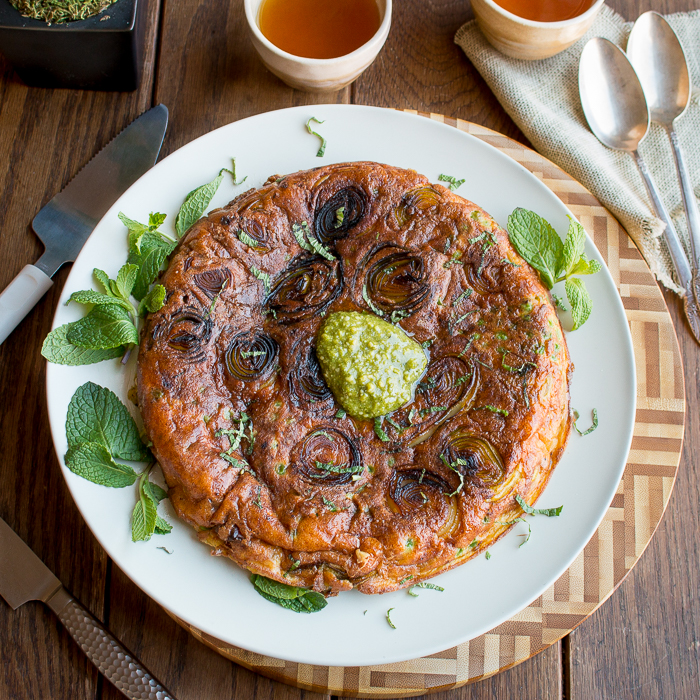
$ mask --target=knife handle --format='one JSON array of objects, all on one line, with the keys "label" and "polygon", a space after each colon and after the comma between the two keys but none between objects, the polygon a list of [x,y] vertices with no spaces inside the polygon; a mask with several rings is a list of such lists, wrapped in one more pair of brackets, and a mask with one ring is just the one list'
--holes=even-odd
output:
[{"label": "knife handle", "polygon": [[96,618],[92,615],[62,587],[46,602],[47,602],[71,635],[90,660],[107,679],[130,700],[175,700],[173,695],[160,684],[135,657],[112,636]]},{"label": "knife handle", "polygon": [[53,284],[51,278],[38,268],[30,264],[25,267],[3,291],[0,295],[0,345],[7,337],[25,317]]}]

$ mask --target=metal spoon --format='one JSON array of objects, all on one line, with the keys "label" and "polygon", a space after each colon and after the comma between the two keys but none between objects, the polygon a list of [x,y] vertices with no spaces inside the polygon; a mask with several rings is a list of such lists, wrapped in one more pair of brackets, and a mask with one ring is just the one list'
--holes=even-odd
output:
[{"label": "metal spoon", "polygon": [[688,225],[693,261],[692,267],[694,274],[693,283],[696,299],[700,305],[700,281],[696,270],[700,264],[700,213],[673,122],[685,112],[690,102],[691,92],[691,82],[685,54],[678,38],[666,20],[657,12],[648,12],[641,15],[635,23],[628,40],[627,54],[642,84],[650,113],[650,118],[664,127],[671,141]]},{"label": "metal spoon", "polygon": [[692,285],[693,274],[681,243],[646,164],[639,154],[637,148],[649,130],[649,112],[642,86],[628,58],[614,43],[602,38],[593,38],[586,45],[581,56],[579,68],[579,89],[584,113],[591,130],[602,143],[610,148],[629,152],[634,158],[643,178],[649,195],[658,216],[666,225],[663,235],[680,283],[685,291],[684,302],[686,316],[696,341],[700,342],[700,316]]}]

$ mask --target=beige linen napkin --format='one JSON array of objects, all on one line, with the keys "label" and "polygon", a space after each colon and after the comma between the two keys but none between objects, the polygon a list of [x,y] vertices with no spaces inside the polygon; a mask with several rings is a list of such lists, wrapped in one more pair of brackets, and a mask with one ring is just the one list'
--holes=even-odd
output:
[{"label": "beige linen napkin", "polygon": [[[583,113],[578,92],[578,68],[581,51],[591,37],[605,37],[624,49],[631,25],[604,5],[589,32],[569,49],[549,59],[526,61],[503,56],[489,44],[473,20],[458,29],[455,39],[488,84],[504,108],[538,151],[557,164],[584,185],[616,216],[636,243],[656,276],[663,284],[677,292],[683,292],[674,281],[669,255],[659,236],[665,226],[654,214],[643,182],[631,155],[605,148],[590,132]],[[682,146],[696,195],[700,195],[700,90],[700,13],[699,9],[690,13],[679,13],[666,17],[682,43],[689,65],[694,92],[688,110],[676,123],[679,139]],[[648,165],[688,252],[690,251],[686,221],[670,143],[663,128],[653,124],[639,150]]]}]

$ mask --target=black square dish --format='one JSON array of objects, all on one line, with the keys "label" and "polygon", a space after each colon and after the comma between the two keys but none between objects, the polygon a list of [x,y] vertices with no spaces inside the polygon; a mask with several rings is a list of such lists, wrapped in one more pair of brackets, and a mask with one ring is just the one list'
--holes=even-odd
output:
[{"label": "black square dish", "polygon": [[128,91],[136,89],[139,83],[142,63],[146,0],[120,0],[99,14],[85,20],[49,25],[45,22],[24,17],[6,0],[0,0],[0,51],[27,85],[41,87]]}]

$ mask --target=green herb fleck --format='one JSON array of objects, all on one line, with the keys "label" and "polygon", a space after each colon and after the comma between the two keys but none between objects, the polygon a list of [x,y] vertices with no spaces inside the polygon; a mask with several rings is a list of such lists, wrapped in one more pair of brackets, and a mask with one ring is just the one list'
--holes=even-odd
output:
[{"label": "green herb fleck", "polygon": [[577,426],[577,421],[579,418],[579,413],[575,410],[573,411],[574,419],[573,426],[576,431],[579,435],[584,436],[589,434],[593,432],[598,426],[598,413],[595,407],[592,411],[592,424],[589,428],[582,432]]},{"label": "green herb fleck", "polygon": [[390,614],[392,610],[394,610],[393,606],[392,608],[388,609],[386,613],[386,619],[389,625],[392,629],[396,629],[395,625],[394,624],[391,619]]},{"label": "green herb fleck", "polygon": [[456,251],[452,254],[451,259],[442,264],[444,269],[450,269],[453,265],[457,264],[461,264],[460,259],[462,255],[460,251]]},{"label": "green herb fleck", "polygon": [[237,181],[236,176],[236,158],[232,158],[232,169],[223,168],[219,171],[219,175],[225,172],[229,173],[232,177],[233,185],[238,186],[247,180],[247,176],[243,177],[242,179]]},{"label": "green herb fleck", "polygon": [[446,411],[450,408],[446,406],[434,406],[432,407],[424,408],[419,411],[420,416],[423,417],[430,414],[438,412],[442,412]]},{"label": "green herb fleck", "polygon": [[568,312],[568,309],[561,298],[557,295],[553,293],[551,295],[555,305],[557,307],[564,312]]},{"label": "green herb fleck", "polygon": [[333,513],[338,512],[338,509],[336,505],[331,501],[324,496],[322,496],[322,500],[325,506]]},{"label": "green herb fleck", "polygon": [[340,408],[335,415],[336,418],[340,419],[344,419],[347,415],[345,410],[341,408]]},{"label": "green herb fleck", "polygon": [[451,305],[455,306],[465,299],[469,298],[473,291],[471,288],[467,288],[467,289],[456,297]]},{"label": "green herb fleck", "polygon": [[490,561],[491,555],[489,551],[486,551],[485,554],[485,558],[488,562],[489,559]]},{"label": "green herb fleck", "polygon": [[384,430],[382,426],[382,417],[376,417],[374,420],[374,431],[377,437],[383,442],[389,442],[389,438],[387,434]]},{"label": "green herb fleck", "polygon": [[526,514],[531,515],[543,515],[549,517],[555,517],[559,516],[563,508],[563,505],[555,508],[543,509],[538,509],[534,508],[525,502],[523,498],[518,494],[516,494],[515,498],[517,502]]},{"label": "green herb fleck", "polygon": [[306,235],[309,230],[307,222],[302,222],[301,224],[295,223],[292,224],[292,231],[294,236],[301,248],[310,252],[313,252],[313,249],[306,239]]},{"label": "green herb fleck", "polygon": [[263,282],[264,290],[267,295],[270,291],[271,285],[270,278],[269,274],[265,273],[261,271],[255,266],[251,264],[251,271],[254,276],[258,279]]},{"label": "green herb fleck", "polygon": [[318,151],[316,155],[318,157],[324,157],[325,151],[327,144],[327,140],[322,136],[311,128],[311,123],[312,121],[318,124],[323,124],[325,120],[318,120],[316,117],[312,117],[307,121],[306,126],[308,133],[317,136],[321,140],[321,144]]},{"label": "green herb fleck", "polygon": [[418,594],[413,592],[415,588],[416,589],[428,589],[435,590],[440,592],[444,592],[444,588],[435,584],[427,582],[420,582],[413,585],[408,588],[408,594],[414,597],[418,597]]},{"label": "green herb fleck", "polygon": [[370,298],[367,291],[367,284],[363,284],[363,289],[362,294],[363,298],[371,310],[378,316],[383,317],[384,315],[383,311],[376,307]]},{"label": "green herb fleck", "polygon": [[464,486],[464,476],[458,468],[460,466],[468,466],[467,461],[461,458],[456,459],[454,462],[449,462],[443,454],[441,453],[440,458],[446,466],[457,474],[460,480],[459,486],[452,493],[447,494],[450,497],[457,495],[461,492]]},{"label": "green herb fleck", "polygon": [[480,406],[475,408],[474,410],[487,410],[494,413],[507,417],[510,413],[504,409],[498,408],[492,405],[486,405]]},{"label": "green herb fleck", "polygon": [[525,537],[524,541],[518,546],[521,547],[530,540],[531,532],[531,528],[530,524],[524,517],[519,517],[512,520],[506,521],[496,521],[500,524],[511,525],[521,522],[526,524],[528,528],[528,532],[527,535],[520,535]]},{"label": "green herb fleck", "polygon": [[466,180],[464,179],[458,180],[453,176],[442,174],[440,174],[437,180],[448,183],[448,187],[450,191],[454,191],[463,185]]}]

